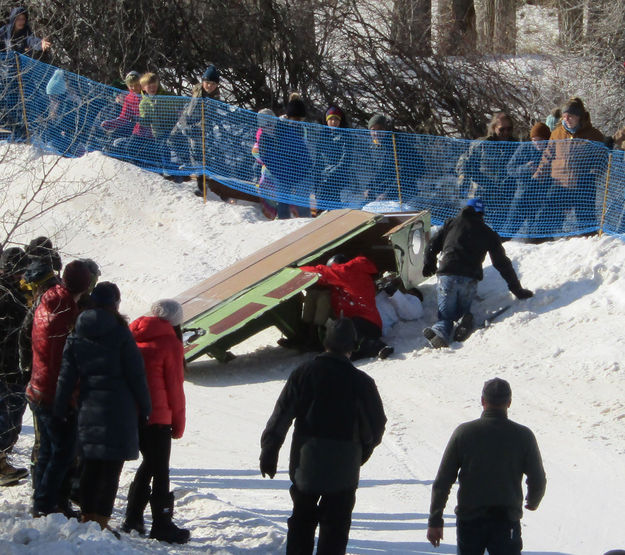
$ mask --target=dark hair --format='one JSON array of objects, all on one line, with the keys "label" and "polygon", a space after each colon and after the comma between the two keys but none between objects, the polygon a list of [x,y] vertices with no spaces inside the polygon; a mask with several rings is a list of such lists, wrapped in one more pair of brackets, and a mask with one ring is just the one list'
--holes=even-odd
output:
[{"label": "dark hair", "polygon": [[499,112],[494,113],[489,123],[487,133],[489,137],[495,134],[495,127],[499,124],[501,120],[506,119],[509,121],[512,127],[515,125],[510,115],[503,111],[499,111]]}]

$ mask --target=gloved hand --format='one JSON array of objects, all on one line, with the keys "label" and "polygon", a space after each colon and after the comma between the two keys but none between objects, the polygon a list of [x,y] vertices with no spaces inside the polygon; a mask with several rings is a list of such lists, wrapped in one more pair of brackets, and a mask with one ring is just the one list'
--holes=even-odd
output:
[{"label": "gloved hand", "polygon": [[516,299],[522,300],[527,299],[533,296],[533,292],[531,290],[527,289],[519,288],[521,289],[516,289],[511,292],[518,298]]},{"label": "gloved hand", "polygon": [[260,469],[262,477],[269,476],[272,480],[275,475],[277,470],[277,466],[278,458],[277,454],[271,453],[267,451],[261,451],[260,460]]},{"label": "gloved hand", "polygon": [[436,267],[436,263],[425,263],[423,267],[422,274],[424,277],[428,277],[433,276],[436,272],[437,268]]}]

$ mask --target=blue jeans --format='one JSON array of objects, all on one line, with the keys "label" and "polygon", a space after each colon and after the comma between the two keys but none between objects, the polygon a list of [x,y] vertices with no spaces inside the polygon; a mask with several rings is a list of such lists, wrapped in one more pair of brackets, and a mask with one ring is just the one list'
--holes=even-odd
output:
[{"label": "blue jeans", "polygon": [[470,521],[457,521],[457,555],[483,555],[487,548],[489,555],[520,555],[522,548],[521,527],[519,521],[511,522],[505,519],[495,518],[481,518]]},{"label": "blue jeans", "polygon": [[31,408],[40,433],[40,444],[37,458],[33,472],[34,494],[33,510],[46,513],[51,512],[60,502],[60,491],[66,475],[70,468],[75,455],[76,448],[77,428],[76,415],[70,415],[65,422],[54,417],[50,408],[45,407],[31,403]]},{"label": "blue jeans", "polygon": [[437,288],[438,300],[438,321],[430,328],[450,345],[453,335],[454,323],[465,314],[470,312],[472,302],[475,297],[477,290],[477,280],[469,277],[453,275],[440,275],[438,278]]},{"label": "blue jeans", "polygon": [[22,419],[26,406],[25,387],[18,384],[9,384],[0,380],[0,452],[9,452],[17,441],[22,427]]}]

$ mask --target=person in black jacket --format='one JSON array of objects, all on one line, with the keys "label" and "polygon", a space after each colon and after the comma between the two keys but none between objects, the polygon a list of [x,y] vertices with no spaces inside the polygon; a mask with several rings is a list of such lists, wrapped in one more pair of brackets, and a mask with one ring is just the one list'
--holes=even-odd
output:
[{"label": "person in black jacket", "polygon": [[27,469],[13,467],[7,459],[21,432],[22,420],[26,405],[25,388],[27,381],[20,370],[18,340],[20,328],[27,312],[26,299],[22,293],[19,284],[26,268],[27,258],[23,250],[17,247],[12,247],[3,251],[0,257],[0,486],[11,485],[29,474]]},{"label": "person in black jacket", "polygon": [[[522,287],[510,260],[506,255],[500,236],[484,222],[484,205],[480,199],[474,198],[469,200],[458,216],[447,221],[426,246],[422,275],[427,277],[438,274],[438,320],[434,325],[423,330],[423,334],[434,348],[448,347],[452,340],[462,341],[468,337],[473,327],[473,317],[471,313],[471,305],[477,290],[477,284],[483,277],[482,265],[487,252],[490,256],[493,266],[497,269],[508,285],[510,291],[519,299],[526,299],[533,296],[533,292]],[[437,270],[437,257],[440,252],[442,256]],[[459,321],[455,329],[453,324]]]},{"label": "person in black jacket", "polygon": [[525,500],[525,509],[532,511],[536,510],[544,495],[546,484],[545,472],[535,436],[530,429],[508,419],[507,410],[511,403],[511,388],[506,380],[495,378],[485,382],[481,398],[483,410],[481,418],[460,425],[453,433],[446,448],[432,487],[431,505],[428,523],[427,538],[437,548],[443,536],[443,512],[453,483],[459,479],[458,502],[456,509],[457,551],[459,555],[483,554],[486,548],[491,555],[520,555],[522,547],[520,520],[523,502],[522,481],[523,475],[527,476],[527,494]]},{"label": "person in black jacket", "polygon": [[120,474],[125,460],[137,459],[139,452],[138,428],[140,423],[146,423],[151,411],[151,404],[143,360],[125,319],[119,313],[120,293],[116,285],[110,282],[102,282],[95,287],[91,295],[94,307],[81,313],[77,320],[74,332],[67,338],[55,395],[54,416],[63,420],[72,410],[74,393],[78,386],[78,440],[83,461],[80,489],[82,521],[97,521],[102,529],[107,528],[117,492]]},{"label": "person in black jacket", "polygon": [[368,460],[376,446],[381,442],[386,422],[382,402],[373,379],[353,366],[348,358],[356,343],[356,331],[351,319],[341,318],[328,328],[324,342],[325,352],[298,367],[287,380],[261,438],[260,470],[263,476],[275,477],[277,468],[278,454],[291,423],[295,418],[295,427],[291,447],[289,473],[292,484],[290,491],[293,502],[293,512],[288,521],[287,554],[312,554],[316,527],[320,526],[317,554],[345,554],[359,477],[360,466]]}]

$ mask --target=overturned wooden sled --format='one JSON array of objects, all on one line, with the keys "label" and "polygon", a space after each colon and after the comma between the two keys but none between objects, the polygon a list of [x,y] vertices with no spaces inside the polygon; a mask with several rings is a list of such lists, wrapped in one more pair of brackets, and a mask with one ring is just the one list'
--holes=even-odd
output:
[{"label": "overturned wooden sled", "polygon": [[414,288],[424,279],[421,273],[425,244],[429,238],[430,216],[428,211],[408,213],[376,214],[355,210],[344,209],[326,212],[303,227],[245,258],[177,296],[176,300],[183,305],[185,336],[185,358],[190,361],[207,354],[221,361],[233,359],[230,348],[268,327],[275,326],[289,338],[295,334],[300,317],[300,293],[317,281],[317,274],[302,271],[299,266],[324,263],[334,254],[339,252],[351,257],[362,254],[371,259],[381,272],[390,271],[398,273],[406,289]]}]

